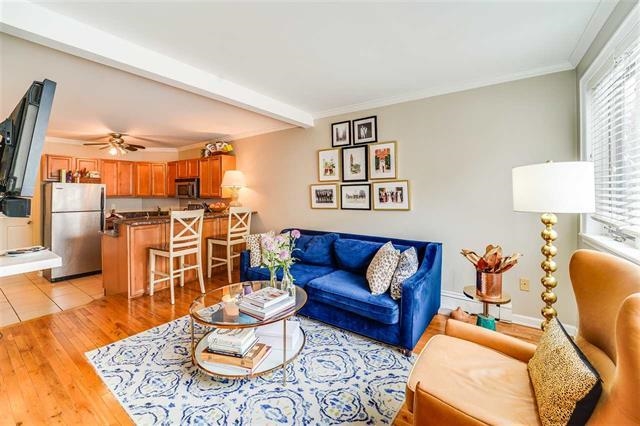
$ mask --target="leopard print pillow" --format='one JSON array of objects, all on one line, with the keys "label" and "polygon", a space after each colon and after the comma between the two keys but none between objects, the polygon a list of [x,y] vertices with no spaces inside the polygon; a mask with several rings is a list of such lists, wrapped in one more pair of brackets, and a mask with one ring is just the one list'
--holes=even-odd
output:
[{"label": "leopard print pillow", "polygon": [[419,264],[416,249],[411,247],[400,254],[398,265],[391,280],[390,287],[390,294],[393,299],[398,301],[401,297],[402,284],[417,272]]},{"label": "leopard print pillow", "polygon": [[586,424],[592,413],[601,395],[602,387],[599,375],[567,333],[561,323],[555,317],[547,325],[533,356],[528,363],[528,371],[534,391],[539,414],[542,425]]},{"label": "leopard print pillow", "polygon": [[385,293],[389,288],[394,273],[398,265],[400,254],[399,250],[395,249],[391,242],[387,242],[378,250],[367,269],[366,278],[369,284],[372,295],[379,295]]},{"label": "leopard print pillow", "polygon": [[252,234],[245,237],[246,244],[246,248],[250,251],[250,267],[259,267],[263,264],[262,247],[262,235],[274,236],[274,231],[269,231],[268,233],[260,234]]}]

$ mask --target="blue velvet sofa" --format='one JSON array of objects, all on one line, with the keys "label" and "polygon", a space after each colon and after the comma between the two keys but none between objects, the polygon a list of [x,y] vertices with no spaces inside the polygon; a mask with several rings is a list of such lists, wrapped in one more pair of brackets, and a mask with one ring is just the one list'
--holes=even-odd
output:
[{"label": "blue velvet sofa", "polygon": [[[442,243],[414,241],[372,236],[305,230],[300,230],[302,237],[296,241],[294,256],[299,259],[291,269],[295,284],[305,289],[308,296],[308,302],[299,313],[321,321],[398,347],[404,350],[412,350],[440,306],[441,289]],[[389,240],[397,249],[404,250],[411,246],[416,248],[420,265],[417,273],[403,283],[401,299],[397,301],[391,298],[388,292],[381,295],[372,295],[365,278],[367,267],[378,249]],[[269,270],[263,267],[250,267],[249,252],[244,250],[240,258],[240,275],[242,281],[269,280]],[[280,271],[277,279],[282,279]]]}]

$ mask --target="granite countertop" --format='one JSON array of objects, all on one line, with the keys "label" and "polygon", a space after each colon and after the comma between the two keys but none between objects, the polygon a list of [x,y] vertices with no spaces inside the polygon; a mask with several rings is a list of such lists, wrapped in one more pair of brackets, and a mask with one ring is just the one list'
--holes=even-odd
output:
[{"label": "granite countertop", "polygon": [[[108,230],[101,233],[104,235],[114,237],[119,237],[119,227],[123,225],[135,227],[136,226],[144,226],[149,225],[169,223],[170,219],[168,215],[153,215],[156,213],[150,213],[148,218],[147,216],[131,218],[114,219],[112,220],[115,227],[113,230]],[[228,217],[228,212],[212,212],[204,214],[204,219],[209,219],[224,218]],[[252,214],[256,214],[255,210]]]}]

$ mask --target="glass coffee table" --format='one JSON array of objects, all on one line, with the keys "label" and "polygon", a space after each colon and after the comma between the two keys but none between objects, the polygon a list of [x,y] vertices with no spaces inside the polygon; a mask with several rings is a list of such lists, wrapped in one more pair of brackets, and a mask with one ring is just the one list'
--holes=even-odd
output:
[{"label": "glass coffee table", "polygon": [[[263,320],[258,319],[239,311],[239,303],[244,295],[271,285],[270,281],[248,281],[225,286],[197,297],[191,305],[189,311],[191,323],[191,339],[192,361],[195,366],[208,375],[225,378],[233,378],[254,377],[267,374],[281,367],[283,374],[283,380],[286,384],[286,365],[298,356],[304,346],[306,339],[304,332],[301,327],[297,327],[298,336],[293,336],[292,340],[297,342],[294,347],[287,347],[287,321],[295,315],[305,304],[307,300],[306,292],[301,288],[294,285],[295,299],[295,305],[290,309]],[[202,353],[208,344],[207,336],[216,328],[234,329],[239,328],[251,328],[271,324],[278,322],[282,322],[282,347],[272,347],[271,351],[255,370],[246,374],[240,374],[233,367],[229,368],[222,364],[212,363],[203,360]],[[205,327],[206,331],[202,337],[196,341],[195,330],[195,323]]]}]

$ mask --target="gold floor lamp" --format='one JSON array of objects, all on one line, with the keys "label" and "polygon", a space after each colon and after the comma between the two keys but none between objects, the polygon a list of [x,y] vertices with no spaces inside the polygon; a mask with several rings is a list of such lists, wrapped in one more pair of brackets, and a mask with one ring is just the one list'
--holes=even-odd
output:
[{"label": "gold floor lamp", "polygon": [[552,242],[557,239],[557,233],[552,227],[558,222],[555,213],[587,213],[595,211],[595,200],[594,167],[592,162],[579,161],[577,162],[550,162],[512,168],[513,210],[523,212],[533,212],[542,213],[541,220],[545,227],[540,234],[545,242],[541,249],[544,259],[541,264],[544,274],[540,281],[545,289],[541,295],[542,300],[546,305],[540,310],[544,320],[541,325],[543,330],[549,321],[558,314],[552,305],[556,302],[557,297],[553,290],[557,285],[557,279],[552,275],[557,269],[557,265],[553,258],[557,253],[557,249]]}]

